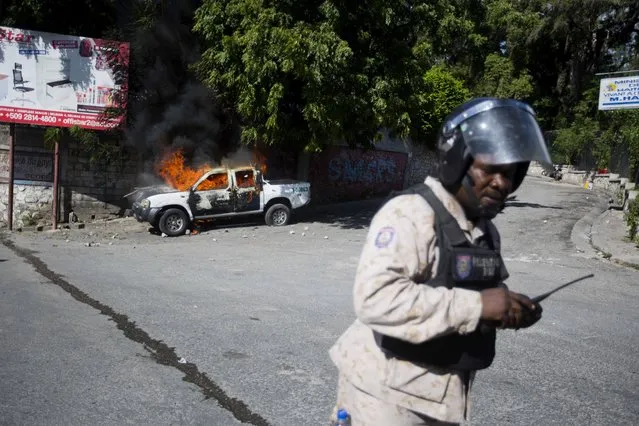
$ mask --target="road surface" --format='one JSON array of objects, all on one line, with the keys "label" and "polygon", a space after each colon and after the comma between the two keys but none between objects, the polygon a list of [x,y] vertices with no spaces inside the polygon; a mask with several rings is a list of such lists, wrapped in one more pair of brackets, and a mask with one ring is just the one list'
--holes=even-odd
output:
[{"label": "road surface", "polygon": [[[0,357],[0,423],[14,425],[157,424],[260,425],[326,425],[335,393],[337,373],[326,352],[353,319],[351,291],[354,271],[374,202],[361,209],[303,217],[292,227],[270,228],[259,223],[223,227],[193,236],[162,238],[148,233],[147,228],[129,219],[108,224],[99,229],[14,234],[0,248]],[[596,277],[560,292],[544,303],[544,317],[533,329],[500,332],[496,360],[491,368],[478,374],[473,397],[472,424],[530,425],[639,424],[639,357],[635,354],[639,345],[639,273],[596,258],[594,252],[579,252],[570,239],[572,227],[596,203],[591,191],[530,177],[498,220],[512,289],[535,296],[565,281],[593,272]]]}]

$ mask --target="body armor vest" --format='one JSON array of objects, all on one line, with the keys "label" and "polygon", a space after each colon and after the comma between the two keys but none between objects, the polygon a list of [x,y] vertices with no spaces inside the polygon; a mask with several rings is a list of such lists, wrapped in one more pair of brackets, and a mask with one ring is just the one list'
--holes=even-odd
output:
[{"label": "body armor vest", "polygon": [[[435,226],[439,255],[438,269],[435,277],[420,284],[436,287],[443,286],[450,289],[455,287],[478,291],[499,286],[508,275],[495,240],[491,232],[490,226],[486,226],[485,235],[478,244],[471,244],[455,219],[427,185],[421,184],[402,193],[418,193],[424,197],[435,213]],[[476,330],[466,335],[456,333],[434,338],[419,344],[416,344],[389,336],[382,336],[381,347],[401,359],[459,370],[477,370],[489,367],[494,359],[495,353],[496,329],[480,323]]]}]

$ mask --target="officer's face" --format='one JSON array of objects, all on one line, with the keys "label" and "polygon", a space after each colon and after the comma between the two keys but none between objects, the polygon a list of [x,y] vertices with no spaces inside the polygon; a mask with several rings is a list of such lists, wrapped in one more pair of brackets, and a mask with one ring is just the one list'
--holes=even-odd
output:
[{"label": "officer's face", "polygon": [[468,172],[474,183],[473,188],[473,192],[479,201],[481,206],[487,211],[497,214],[505,202],[512,190],[514,177],[517,167],[515,164],[509,165],[491,165],[481,161],[481,159],[475,159]]}]

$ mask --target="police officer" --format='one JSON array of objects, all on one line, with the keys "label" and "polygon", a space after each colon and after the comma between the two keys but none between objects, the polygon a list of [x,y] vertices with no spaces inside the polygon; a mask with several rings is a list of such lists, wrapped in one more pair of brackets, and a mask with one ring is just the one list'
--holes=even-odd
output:
[{"label": "police officer", "polygon": [[468,418],[468,397],[475,372],[490,366],[495,354],[496,328],[528,328],[541,318],[541,308],[524,295],[509,291],[504,282],[509,276],[500,254],[500,236],[491,220],[501,211],[508,196],[520,186],[533,159],[550,165],[550,158],[533,110],[527,104],[511,99],[479,98],[461,105],[447,117],[438,135],[439,178],[427,177],[424,183],[390,199],[373,217],[357,269],[353,293],[356,319],[330,350],[331,358],[340,371],[336,409],[347,409],[355,426],[457,424]]}]

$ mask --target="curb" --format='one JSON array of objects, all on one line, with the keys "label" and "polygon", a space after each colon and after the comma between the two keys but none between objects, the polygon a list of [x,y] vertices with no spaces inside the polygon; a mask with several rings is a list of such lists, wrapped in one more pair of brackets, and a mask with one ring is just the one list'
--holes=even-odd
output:
[{"label": "curb", "polygon": [[[591,239],[590,243],[593,248],[604,254],[604,258],[605,258],[616,264],[634,269],[639,270],[639,264],[637,263],[627,261],[620,259],[604,249],[595,244]],[[607,213],[607,210],[597,216],[596,221],[600,219],[603,215]],[[594,226],[594,221],[593,224]]]},{"label": "curb", "polygon": [[588,254],[592,257],[597,257],[597,250],[602,253],[603,251],[593,245],[591,237],[591,230],[594,223],[608,208],[607,204],[602,200],[600,196],[597,196],[597,203],[588,213],[576,222],[571,231],[570,239],[580,253]]}]

